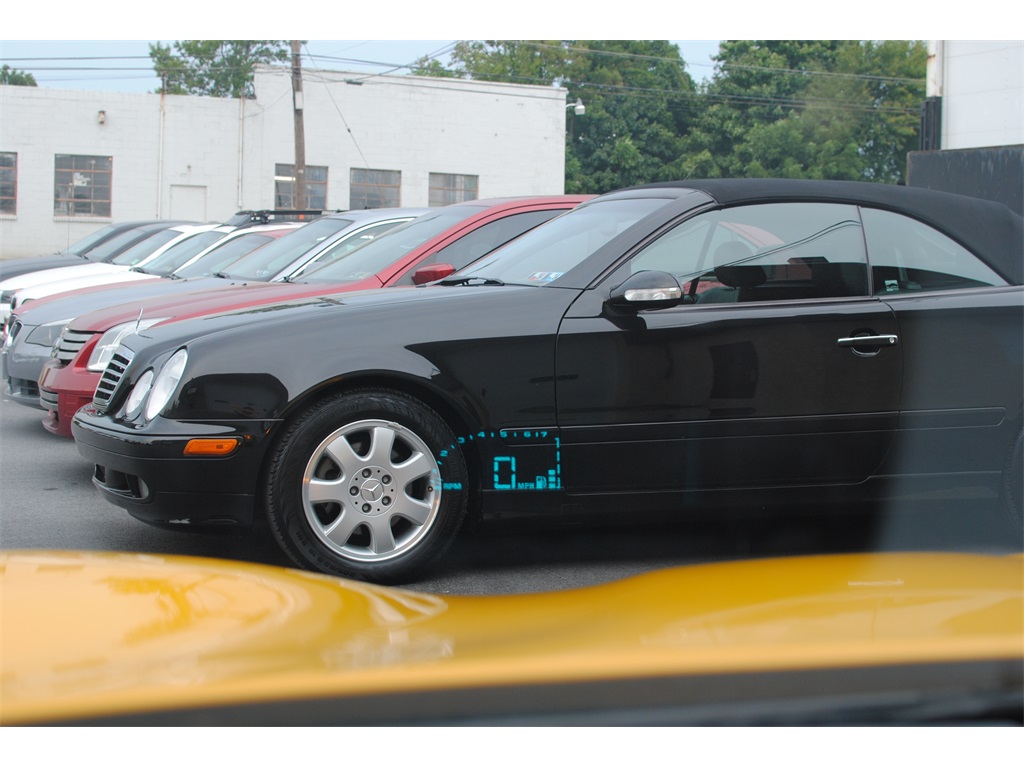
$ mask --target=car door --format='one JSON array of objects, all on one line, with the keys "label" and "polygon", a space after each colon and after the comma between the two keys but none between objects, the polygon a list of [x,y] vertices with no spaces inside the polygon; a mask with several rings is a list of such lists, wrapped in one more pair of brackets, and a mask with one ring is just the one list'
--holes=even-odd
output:
[{"label": "car door", "polygon": [[895,442],[886,461],[885,474],[906,479],[959,473],[974,484],[984,482],[983,474],[998,478],[1006,462],[1010,446],[1020,432],[1024,349],[1024,294],[1019,286],[1013,286],[965,248],[928,225],[894,212],[864,208],[863,215],[874,292],[895,311],[905,363],[900,419]]},{"label": "car door", "polygon": [[[556,359],[557,402],[564,484],[570,493],[705,490],[862,482],[879,466],[893,438],[898,416],[902,363],[895,318],[887,304],[869,295],[862,228],[856,206],[818,203],[785,203],[747,206],[705,212],[680,223],[638,251],[599,284],[584,293],[566,315],[559,332]],[[610,290],[645,269],[672,273],[686,292],[683,302],[671,308],[628,313],[609,306]]]}]

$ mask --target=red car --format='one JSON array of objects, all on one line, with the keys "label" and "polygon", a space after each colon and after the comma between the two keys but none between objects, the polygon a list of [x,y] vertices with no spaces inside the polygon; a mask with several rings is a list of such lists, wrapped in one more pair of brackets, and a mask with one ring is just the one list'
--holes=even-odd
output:
[{"label": "red car", "polygon": [[304,297],[321,297],[364,289],[421,284],[444,278],[529,230],[592,197],[585,195],[479,200],[445,206],[398,227],[354,251],[341,253],[333,261],[330,252],[286,283],[253,283],[131,302],[81,316],[69,323],[57,345],[55,356],[46,363],[39,378],[40,399],[49,409],[42,425],[53,434],[69,436],[72,417],[78,409],[92,400],[102,373],[122,338],[138,329],[177,320]]}]

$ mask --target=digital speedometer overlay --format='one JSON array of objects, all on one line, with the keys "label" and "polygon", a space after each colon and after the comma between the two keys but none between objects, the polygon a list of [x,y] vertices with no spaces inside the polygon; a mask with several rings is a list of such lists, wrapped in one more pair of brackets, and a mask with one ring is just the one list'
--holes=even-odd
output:
[{"label": "digital speedometer overlay", "polygon": [[[483,459],[483,490],[513,491],[530,491],[560,490],[562,486],[560,441],[552,430],[538,429],[481,431],[455,439],[458,445],[474,444]],[[461,483],[443,483],[442,488],[448,490],[458,490],[462,487]],[[457,445],[453,444],[440,452],[440,459],[446,458]]]}]

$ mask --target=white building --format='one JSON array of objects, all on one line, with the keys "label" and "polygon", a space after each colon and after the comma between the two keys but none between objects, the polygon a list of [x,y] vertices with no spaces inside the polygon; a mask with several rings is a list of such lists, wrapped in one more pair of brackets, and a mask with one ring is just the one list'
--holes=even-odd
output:
[{"label": "white building", "polygon": [[992,41],[950,41],[929,41],[927,95],[930,99],[941,98],[940,140],[937,147],[945,150],[1020,145],[1024,140],[1024,40]]},{"label": "white building", "polygon": [[912,186],[955,192],[1001,202],[1017,212],[1024,214],[1024,40],[1004,41],[930,41],[927,77],[927,98],[922,110],[921,151],[908,153],[907,182]]},{"label": "white building", "polygon": [[[110,221],[157,218],[220,222],[238,210],[292,206],[296,130],[290,68],[263,66],[256,70],[254,100],[0,86],[0,259],[57,251]],[[439,205],[464,199],[563,193],[566,89],[449,79],[303,70],[302,107],[309,207],[348,208]]]}]

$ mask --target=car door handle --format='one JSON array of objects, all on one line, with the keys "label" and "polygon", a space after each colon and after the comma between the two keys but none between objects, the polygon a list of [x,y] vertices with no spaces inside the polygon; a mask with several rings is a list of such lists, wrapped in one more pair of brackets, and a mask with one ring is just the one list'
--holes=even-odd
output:
[{"label": "car door handle", "polygon": [[837,340],[839,345],[845,347],[872,346],[892,346],[897,344],[899,338],[895,335],[890,334],[886,335],[874,335],[850,337],[842,337]]}]

